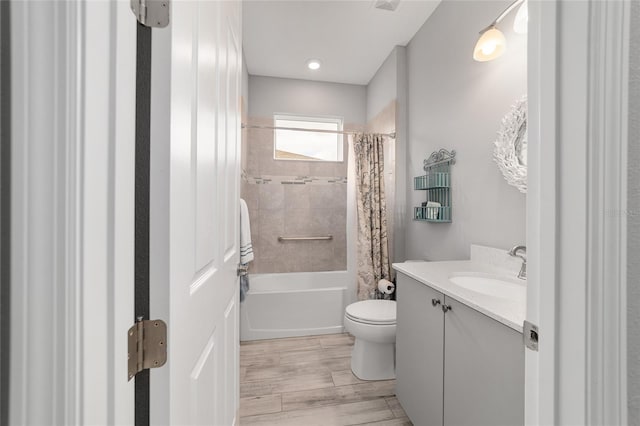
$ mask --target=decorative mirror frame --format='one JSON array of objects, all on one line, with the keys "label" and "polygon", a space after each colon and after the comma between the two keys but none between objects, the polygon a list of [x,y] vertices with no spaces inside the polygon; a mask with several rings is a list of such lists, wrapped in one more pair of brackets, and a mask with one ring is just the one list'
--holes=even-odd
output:
[{"label": "decorative mirror frame", "polygon": [[527,96],[525,95],[513,105],[511,111],[504,116],[499,130],[497,138],[494,142],[494,159],[507,182],[511,185],[516,187],[521,193],[527,193],[527,170],[526,159],[523,165],[518,147],[526,149],[527,141]]}]

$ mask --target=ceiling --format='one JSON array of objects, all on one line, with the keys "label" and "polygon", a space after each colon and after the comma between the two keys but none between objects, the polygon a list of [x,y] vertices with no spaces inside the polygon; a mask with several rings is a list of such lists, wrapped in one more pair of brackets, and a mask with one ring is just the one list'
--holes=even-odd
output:
[{"label": "ceiling", "polygon": [[[293,0],[283,1],[261,0],[244,0],[243,5],[243,47],[248,70],[251,75],[257,75],[367,85],[395,45],[405,46],[439,4],[439,0],[401,0],[395,12],[374,8],[375,0]],[[310,71],[305,64],[309,59],[320,59],[322,66],[318,71]]]}]

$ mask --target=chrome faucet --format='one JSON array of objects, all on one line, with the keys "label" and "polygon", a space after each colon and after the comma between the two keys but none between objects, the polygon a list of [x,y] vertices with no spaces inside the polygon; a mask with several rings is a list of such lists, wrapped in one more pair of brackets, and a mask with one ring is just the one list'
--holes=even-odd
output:
[{"label": "chrome faucet", "polygon": [[519,257],[523,262],[520,271],[517,277],[523,280],[527,278],[527,267],[526,250],[526,246],[519,245],[514,247],[508,251],[508,254],[513,257]]}]

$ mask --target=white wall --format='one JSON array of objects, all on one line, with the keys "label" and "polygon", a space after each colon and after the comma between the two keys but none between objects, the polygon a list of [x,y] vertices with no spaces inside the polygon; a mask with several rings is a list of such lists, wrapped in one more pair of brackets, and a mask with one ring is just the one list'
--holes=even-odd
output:
[{"label": "white wall", "polygon": [[249,105],[249,116],[253,118],[262,118],[271,117],[275,113],[287,113],[316,115],[323,116],[340,116],[344,118],[344,123],[364,125],[366,118],[366,86],[301,80],[256,76],[250,76],[248,89],[252,99]]},{"label": "white wall", "polygon": [[631,28],[630,61],[629,120],[628,195],[628,215],[627,219],[628,233],[627,265],[628,301],[628,376],[629,425],[640,425],[640,285],[640,221],[640,166],[640,146],[638,142],[640,138],[640,1],[633,0],[631,10]]},{"label": "white wall", "polygon": [[[472,60],[472,51],[478,37],[478,31],[486,27],[511,1],[462,1],[444,0],[408,45],[408,85],[409,143],[407,156],[408,184],[412,186],[410,177],[422,174],[422,162],[431,152],[440,148],[457,150],[457,161],[452,170],[452,224],[436,224],[412,221],[407,224],[407,257],[434,260],[469,259],[469,244],[475,243],[502,248],[525,242],[525,196],[506,183],[492,158],[493,142],[502,119],[514,102],[526,93],[526,36],[512,33],[513,13],[499,25],[505,34],[508,45],[506,53],[494,61],[482,63]],[[408,210],[424,201],[425,194],[410,187],[407,191]]]}]

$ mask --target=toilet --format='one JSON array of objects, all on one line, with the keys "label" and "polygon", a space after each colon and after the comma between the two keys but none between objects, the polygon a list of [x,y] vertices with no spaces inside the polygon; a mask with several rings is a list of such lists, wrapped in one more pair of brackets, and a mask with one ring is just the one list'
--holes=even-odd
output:
[{"label": "toilet", "polygon": [[396,330],[396,302],[391,300],[365,300],[348,305],[345,310],[344,324],[346,331],[355,336],[355,341],[351,361],[351,369],[355,376],[362,380],[386,380],[395,378],[395,352]]}]

